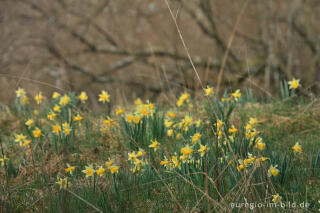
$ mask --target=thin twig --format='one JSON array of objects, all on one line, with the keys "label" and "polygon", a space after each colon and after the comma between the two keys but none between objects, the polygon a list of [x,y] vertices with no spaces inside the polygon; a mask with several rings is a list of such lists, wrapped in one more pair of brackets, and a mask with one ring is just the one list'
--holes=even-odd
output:
[{"label": "thin twig", "polygon": [[240,22],[242,16],[249,2],[249,0],[246,0],[246,1],[243,6],[239,14],[232,32],[229,39],[227,49],[224,55],[222,63],[218,76],[217,86],[216,91],[217,93],[220,89],[221,81],[222,81],[222,77],[225,65],[226,65],[227,59],[228,58],[230,49],[234,38],[237,30],[237,28]]}]

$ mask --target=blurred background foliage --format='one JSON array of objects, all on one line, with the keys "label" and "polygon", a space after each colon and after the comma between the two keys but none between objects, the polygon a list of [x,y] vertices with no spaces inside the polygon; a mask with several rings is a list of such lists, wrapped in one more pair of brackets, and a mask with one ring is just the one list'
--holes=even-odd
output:
[{"label": "blurred background foliage", "polygon": [[[1,101],[6,102],[13,99],[14,95],[8,96],[5,89],[19,86],[35,93],[40,90],[49,96],[54,90],[73,91],[78,92],[84,89],[89,94],[91,105],[96,106],[96,97],[99,90],[106,89],[112,94],[113,101],[120,103],[139,97],[156,101],[174,100],[180,92],[187,89],[196,93],[201,88],[194,75],[193,71],[165,2],[157,0],[89,0],[1,0],[0,5],[0,61]],[[204,84],[216,86],[224,55],[228,48],[228,42],[233,39],[221,80],[221,89],[228,87],[236,88],[249,87],[256,91],[266,91],[272,94],[280,89],[280,81],[286,79],[299,78],[309,94],[320,92],[319,82],[320,78],[320,0],[314,0],[249,0],[240,21],[236,24],[240,12],[247,0],[170,0],[169,2],[177,19],[178,24]]]}]

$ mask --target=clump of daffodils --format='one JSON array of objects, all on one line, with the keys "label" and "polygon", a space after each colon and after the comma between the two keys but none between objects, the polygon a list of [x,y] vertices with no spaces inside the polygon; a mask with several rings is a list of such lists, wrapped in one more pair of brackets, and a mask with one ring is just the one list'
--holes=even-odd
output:
[{"label": "clump of daffodils", "polygon": [[255,156],[250,153],[248,153],[248,157],[244,159],[239,159],[238,162],[237,169],[240,173],[240,171],[248,168],[252,166],[260,167],[261,163],[265,162],[270,158],[264,157],[259,157]]},{"label": "clump of daffodils", "polygon": [[146,165],[148,165],[148,161],[145,159],[146,155],[146,153],[143,149],[139,148],[140,149],[136,152],[134,151],[130,153],[128,153],[128,161],[130,162],[131,166],[131,167],[130,171],[135,174],[139,174],[139,173],[144,171]]},{"label": "clump of daffodils", "polygon": [[178,158],[177,152],[176,154],[175,152],[171,159],[168,159],[165,155],[164,157],[164,161],[163,159],[160,163],[161,166],[165,167],[168,171],[172,171],[172,170],[177,168],[177,169],[181,170],[181,163],[179,159]]},{"label": "clump of daffodils", "polygon": [[155,107],[154,104],[149,101],[146,101],[145,105],[140,99],[141,103],[137,105],[136,104],[136,108],[135,115],[138,116],[142,117],[147,116],[153,116],[155,111]]},{"label": "clump of daffodils", "polygon": [[25,90],[22,88],[18,88],[16,91],[16,96],[20,103],[24,105],[28,104],[29,103],[29,99],[27,95]]},{"label": "clump of daffodils", "polygon": [[180,156],[180,159],[184,162],[188,160],[192,157],[192,154],[194,151],[192,147],[188,145],[185,145],[187,146],[181,148],[180,150],[182,154],[182,156]]},{"label": "clump of daffodils", "polygon": [[[250,139],[250,144],[252,144],[259,133],[256,129],[257,123],[258,125],[258,120],[255,118],[250,118],[249,122],[247,123],[245,127],[246,133],[246,138]],[[260,148],[264,149],[264,146],[261,142],[260,145],[259,143],[260,147]]]},{"label": "clump of daffodils", "polygon": [[232,92],[232,97],[233,97],[235,101],[239,101],[239,99],[240,99],[242,95],[240,91],[240,89],[236,90],[233,94]]},{"label": "clump of daffodils", "polygon": [[178,123],[178,128],[185,132],[187,132],[188,131],[190,126],[192,125],[194,120],[193,120],[192,116],[188,115],[185,115],[183,119],[179,122],[181,123]]},{"label": "clump of daffodils", "polygon": [[216,128],[216,133],[218,136],[218,138],[221,138],[223,134],[223,132],[224,122],[218,119],[214,125]]}]

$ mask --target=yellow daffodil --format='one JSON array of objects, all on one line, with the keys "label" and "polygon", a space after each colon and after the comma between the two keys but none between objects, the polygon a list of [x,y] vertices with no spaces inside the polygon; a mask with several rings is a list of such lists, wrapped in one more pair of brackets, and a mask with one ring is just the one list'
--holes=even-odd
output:
[{"label": "yellow daffodil", "polygon": [[29,145],[32,141],[30,140],[25,140],[27,141],[23,142],[22,147],[25,147]]},{"label": "yellow daffodil", "polygon": [[174,133],[174,129],[171,129],[167,130],[167,136],[169,136],[169,137],[173,135]]},{"label": "yellow daffodil", "polygon": [[276,167],[278,166],[273,166],[271,165],[268,171],[268,175],[269,177],[274,176],[274,177],[278,175],[279,171]]},{"label": "yellow daffodil", "polygon": [[127,122],[131,123],[132,121],[133,123],[134,117],[135,119],[134,115],[131,114],[126,117]]},{"label": "yellow daffodil", "polygon": [[62,106],[66,106],[70,101],[70,97],[69,96],[65,94],[65,95],[60,98],[59,104]]},{"label": "yellow daffodil", "polygon": [[105,174],[105,170],[101,165],[96,171],[97,176],[103,176]]},{"label": "yellow daffodil", "polygon": [[292,80],[288,82],[290,90],[291,89],[296,89],[300,87],[301,86],[300,83],[300,79],[297,79],[293,78]]},{"label": "yellow daffodil", "polygon": [[253,129],[251,128],[253,128],[251,124],[247,124],[245,127],[246,131],[249,131]]},{"label": "yellow daffodil", "polygon": [[70,125],[66,122],[62,124],[63,129],[63,133],[66,135],[69,135],[71,130]]},{"label": "yellow daffodil", "polygon": [[90,166],[85,166],[85,170],[82,170],[82,172],[86,174],[86,178],[91,177],[94,175],[95,171],[92,166],[93,165],[88,165]]},{"label": "yellow daffodil", "polygon": [[61,96],[60,93],[57,92],[53,92],[52,97],[54,99],[56,99],[60,97]]},{"label": "yellow daffodil", "polygon": [[177,156],[173,156],[171,159],[172,163],[173,163],[173,167],[176,168],[177,168],[181,169],[181,165],[180,161],[179,161]]},{"label": "yellow daffodil", "polygon": [[75,166],[70,166],[67,162],[67,168],[65,168],[65,173],[70,173],[72,176],[73,171],[75,170]]},{"label": "yellow daffodil", "polygon": [[157,140],[152,141],[152,144],[148,146],[150,147],[148,148],[153,148],[155,152],[156,152],[160,144]]},{"label": "yellow daffodil", "polygon": [[139,98],[137,98],[134,103],[136,103],[134,104],[138,106],[143,104],[142,100]]},{"label": "yellow daffodil", "polygon": [[54,119],[57,115],[55,114],[57,113],[51,112],[47,115],[47,119],[50,120],[54,120]]},{"label": "yellow daffodil", "polygon": [[274,195],[272,195],[273,199],[272,200],[273,203],[279,203],[281,201],[282,197],[278,194]]},{"label": "yellow daffodil", "polygon": [[7,163],[9,159],[4,155],[4,157],[2,158],[0,158],[0,165],[3,166]]},{"label": "yellow daffodil", "polygon": [[112,174],[117,173],[119,171],[119,167],[117,166],[113,166],[109,168],[109,169],[111,173]]},{"label": "yellow daffodil", "polygon": [[29,103],[29,98],[27,96],[23,96],[22,98],[21,96],[21,102],[24,106],[25,105]]},{"label": "yellow daffodil", "polygon": [[188,156],[186,155],[191,155],[193,152],[194,151],[193,148],[188,145],[186,145],[186,146],[181,148],[180,150],[183,155]]},{"label": "yellow daffodil", "polygon": [[117,109],[115,113],[116,115],[120,115],[124,113],[126,111],[122,108],[118,109]]},{"label": "yellow daffodil", "polygon": [[59,180],[55,183],[58,184],[60,187],[60,191],[62,189],[66,189],[67,187],[67,182],[68,184],[67,178],[68,177],[64,178],[59,178]]},{"label": "yellow daffodil", "polygon": [[232,97],[237,101],[240,99],[241,95],[240,89],[236,90],[233,94],[232,92]]},{"label": "yellow daffodil", "polygon": [[168,112],[167,113],[168,117],[172,118],[173,120],[176,116],[176,114],[170,111]]},{"label": "yellow daffodil", "polygon": [[213,95],[213,88],[208,86],[206,87],[208,88],[204,89],[205,93],[205,96],[209,96]]},{"label": "yellow daffodil", "polygon": [[135,124],[139,124],[139,123],[141,120],[141,116],[138,116],[138,115],[134,117],[134,122]]},{"label": "yellow daffodil", "polygon": [[55,112],[59,112],[57,113],[61,112],[61,107],[59,105],[55,105],[53,108],[54,113]]},{"label": "yellow daffodil", "polygon": [[149,109],[143,108],[138,112],[143,116],[149,115],[148,114],[148,110]]},{"label": "yellow daffodil", "polygon": [[186,132],[188,131],[190,124],[191,126],[193,122],[193,118],[191,116],[187,115],[184,116],[184,117],[178,125],[178,126],[180,129],[185,131]]},{"label": "yellow daffodil", "polygon": [[108,128],[109,126],[109,128],[114,126],[117,125],[117,122],[114,120],[110,118],[109,118],[105,120],[104,119],[104,123]]},{"label": "yellow daffodil", "polygon": [[35,138],[36,138],[40,137],[42,132],[41,131],[39,128],[37,128],[32,132],[34,137]]},{"label": "yellow daffodil", "polygon": [[257,143],[256,146],[259,150],[263,150],[265,147],[265,143],[259,142],[261,143]]},{"label": "yellow daffodil", "polygon": [[231,134],[236,134],[238,131],[237,127],[236,129],[234,125],[232,125],[232,127],[228,129],[228,132]]},{"label": "yellow daffodil", "polygon": [[258,137],[256,141],[256,146],[255,144],[256,148],[258,148],[259,150],[263,150],[265,148],[266,144],[264,143],[263,142],[261,137]]},{"label": "yellow daffodil", "polygon": [[190,97],[190,95],[189,94],[185,92],[186,93],[181,94],[181,95],[176,103],[176,104],[179,108],[181,106],[186,102],[184,101],[188,101]]},{"label": "yellow daffodil", "polygon": [[164,124],[166,128],[170,128],[174,123],[172,121],[165,119]]},{"label": "yellow daffodil", "polygon": [[218,119],[219,120],[217,120],[215,125],[216,125],[217,130],[219,130],[223,127],[224,123],[224,122]]},{"label": "yellow daffodil", "polygon": [[166,167],[164,168],[169,168],[170,166],[170,161],[166,158],[168,157],[164,156],[164,160],[160,161],[160,165]]},{"label": "yellow daffodil", "polygon": [[170,163],[168,159],[166,159],[160,162],[161,167],[162,166],[165,166],[169,164]]},{"label": "yellow daffodil", "polygon": [[15,136],[15,142],[19,143],[21,146],[24,141],[25,143],[26,137],[26,136],[22,134],[19,134]]},{"label": "yellow daffodil", "polygon": [[36,95],[35,94],[34,100],[35,100],[37,104],[41,104],[44,98],[41,92],[39,93]]},{"label": "yellow daffodil", "polygon": [[25,90],[22,88],[18,88],[16,91],[16,96],[17,98],[24,97],[26,94]]},{"label": "yellow daffodil", "polygon": [[59,124],[55,124],[52,128],[52,132],[58,135],[61,131],[62,130],[60,125]]},{"label": "yellow daffodil", "polygon": [[245,168],[243,164],[239,164],[238,166],[237,164],[237,169],[239,172]]},{"label": "yellow daffodil", "polygon": [[109,101],[110,97],[109,93],[104,90],[103,89],[99,95],[99,102],[105,103],[110,101],[110,99]]},{"label": "yellow daffodil", "polygon": [[202,136],[203,135],[199,133],[195,133],[192,137],[192,144],[193,144],[200,141],[200,140]]},{"label": "yellow daffodil", "polygon": [[128,160],[133,162],[136,161],[137,157],[136,153],[134,152],[130,152],[132,153],[128,153]]},{"label": "yellow daffodil", "polygon": [[251,165],[255,162],[256,158],[257,157],[250,155],[252,154],[248,154],[248,158],[247,158],[243,160],[243,164],[246,168],[247,167],[250,165]]},{"label": "yellow daffodil", "polygon": [[178,140],[180,140],[182,138],[182,134],[181,133],[177,133],[176,138]]},{"label": "yellow daffodil", "polygon": [[74,116],[73,121],[82,121],[83,119],[83,118],[80,114],[76,114],[78,115]]},{"label": "yellow daffodil", "polygon": [[250,118],[249,123],[249,124],[253,126],[257,125],[258,121],[258,119],[256,118]]},{"label": "yellow daffodil", "polygon": [[86,92],[82,91],[78,97],[81,102],[84,103],[88,100],[88,97]]},{"label": "yellow daffodil", "polygon": [[302,151],[302,146],[297,142],[292,148],[293,151],[296,152],[301,153]]},{"label": "yellow daffodil", "polygon": [[32,119],[28,119],[25,123],[25,125],[29,128],[31,128],[33,126],[34,122],[34,120]]},{"label": "yellow daffodil", "polygon": [[200,147],[198,151],[201,155],[202,158],[209,150],[210,149],[206,146],[208,145],[204,145],[200,144]]},{"label": "yellow daffodil", "polygon": [[142,157],[146,155],[146,152],[141,148],[140,147],[138,153],[137,151],[137,156],[140,157]]},{"label": "yellow daffodil", "polygon": [[115,162],[112,160],[110,160],[106,162],[105,165],[108,170],[113,164]]},{"label": "yellow daffodil", "polygon": [[202,123],[202,120],[200,119],[199,118],[196,122],[196,126],[199,127],[201,127]]}]

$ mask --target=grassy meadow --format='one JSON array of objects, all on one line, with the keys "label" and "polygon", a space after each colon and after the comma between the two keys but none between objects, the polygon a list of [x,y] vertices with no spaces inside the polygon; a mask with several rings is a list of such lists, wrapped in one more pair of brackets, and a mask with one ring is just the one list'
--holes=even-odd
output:
[{"label": "grassy meadow", "polygon": [[303,96],[300,90],[304,90],[297,79],[289,82],[283,82],[278,97],[270,97],[266,95],[255,97],[250,89],[227,91],[222,95],[215,94],[209,85],[196,97],[186,91],[179,95],[175,103],[159,104],[139,99],[125,106],[113,105],[112,94],[102,90],[96,97],[104,110],[97,112],[89,108],[87,92],[63,94],[56,92],[46,98],[41,92],[32,93],[21,88],[17,88],[15,101],[7,105],[0,106],[0,212],[251,212],[317,212],[320,207],[320,149],[319,145],[320,133],[320,101],[315,98]]}]

